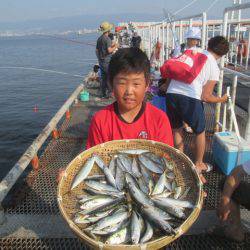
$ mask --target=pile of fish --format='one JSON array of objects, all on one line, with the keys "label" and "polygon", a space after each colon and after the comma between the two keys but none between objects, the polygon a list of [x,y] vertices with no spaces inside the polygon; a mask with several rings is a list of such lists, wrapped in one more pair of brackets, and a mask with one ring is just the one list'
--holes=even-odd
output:
[{"label": "pile of fish", "polygon": [[[184,190],[183,188],[177,185],[175,173],[175,164],[171,161],[145,150],[123,150],[112,156],[110,163],[107,167],[99,155],[92,155],[76,175],[72,183],[71,191],[81,183],[84,182],[83,194],[77,196],[79,209],[73,220],[87,234],[93,238],[108,244],[141,244],[149,241],[152,237],[162,235],[173,235],[177,233],[178,229],[185,220],[190,211],[194,205],[185,199],[189,189]],[[89,175],[95,163],[101,169],[103,174],[95,175]]]}]

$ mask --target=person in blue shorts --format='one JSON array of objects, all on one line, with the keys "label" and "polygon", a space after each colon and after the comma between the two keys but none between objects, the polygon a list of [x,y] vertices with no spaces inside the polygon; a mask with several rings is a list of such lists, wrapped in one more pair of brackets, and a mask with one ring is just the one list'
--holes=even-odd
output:
[{"label": "person in blue shorts", "polygon": [[216,61],[229,51],[229,43],[223,36],[217,36],[210,39],[208,45],[208,50],[203,52],[207,54],[207,60],[202,68],[200,72],[190,85],[187,83],[169,79],[170,82],[168,88],[166,82],[167,96],[166,94],[167,109],[167,113],[174,132],[174,137],[175,147],[182,151],[184,150],[183,135],[183,124],[184,122],[191,127],[196,136],[195,141],[195,165],[199,171],[211,169],[209,165],[203,162],[203,158],[205,150],[205,118],[203,106],[203,102],[216,103],[222,103],[227,101],[227,96],[226,94],[221,97],[214,96],[213,91],[216,83],[219,79],[220,71]]}]

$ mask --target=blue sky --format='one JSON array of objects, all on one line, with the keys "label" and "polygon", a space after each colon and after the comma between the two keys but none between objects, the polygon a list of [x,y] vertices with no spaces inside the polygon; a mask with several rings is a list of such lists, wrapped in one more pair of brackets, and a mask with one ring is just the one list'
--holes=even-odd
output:
[{"label": "blue sky", "polygon": [[[181,8],[192,1],[190,0],[179,0],[177,1],[171,0],[100,0],[29,0],[0,0],[0,22],[5,22],[14,21],[12,22],[36,19],[48,19],[58,17],[63,17],[88,14],[103,14],[122,13],[159,13],[161,16],[163,7],[173,12]],[[183,16],[201,12],[208,8],[214,0],[197,0],[195,3],[184,11],[179,13],[180,16]],[[233,0],[218,0],[215,6],[209,11],[208,15],[216,15],[222,18],[222,12],[224,8],[232,4]],[[246,0],[242,0],[242,2],[246,2]]]}]

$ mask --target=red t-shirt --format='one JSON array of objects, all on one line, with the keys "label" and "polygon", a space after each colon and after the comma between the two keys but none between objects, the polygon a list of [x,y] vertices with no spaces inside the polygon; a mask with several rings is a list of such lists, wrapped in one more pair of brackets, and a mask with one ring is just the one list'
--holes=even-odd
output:
[{"label": "red t-shirt", "polygon": [[140,111],[132,123],[127,123],[119,114],[117,103],[116,102],[112,104],[99,111],[93,116],[89,130],[86,146],[87,149],[96,145],[109,141],[113,140],[130,139],[147,139],[162,142],[167,144],[173,147],[173,139],[172,132],[168,118],[165,113],[149,103],[145,103],[142,107]]}]

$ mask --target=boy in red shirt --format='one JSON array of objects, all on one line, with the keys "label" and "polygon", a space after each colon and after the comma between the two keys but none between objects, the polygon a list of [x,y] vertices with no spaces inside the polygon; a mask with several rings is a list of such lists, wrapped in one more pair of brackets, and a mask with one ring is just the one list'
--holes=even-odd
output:
[{"label": "boy in red shirt", "polygon": [[87,149],[98,144],[113,140],[128,139],[146,139],[158,141],[173,146],[173,141],[172,132],[167,115],[162,111],[144,100],[149,83],[150,77],[150,63],[145,53],[137,48],[125,48],[119,50],[113,55],[109,65],[108,75],[110,84],[112,88],[116,101],[112,104],[99,111],[93,116],[89,131],[86,147]]}]

